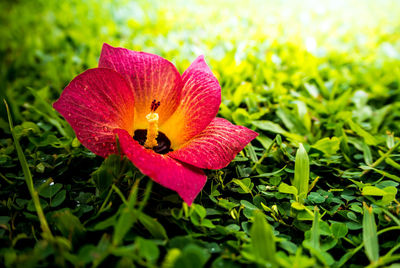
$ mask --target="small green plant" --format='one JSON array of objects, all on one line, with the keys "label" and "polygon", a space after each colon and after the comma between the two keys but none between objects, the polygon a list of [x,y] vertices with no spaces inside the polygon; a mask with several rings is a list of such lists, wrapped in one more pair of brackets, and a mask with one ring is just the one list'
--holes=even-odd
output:
[{"label": "small green plant", "polygon": [[298,202],[302,204],[303,204],[308,192],[309,188],[309,176],[310,168],[308,155],[303,145],[303,144],[300,143],[299,148],[297,151],[295,161],[295,170],[293,184],[296,187],[298,195]]}]

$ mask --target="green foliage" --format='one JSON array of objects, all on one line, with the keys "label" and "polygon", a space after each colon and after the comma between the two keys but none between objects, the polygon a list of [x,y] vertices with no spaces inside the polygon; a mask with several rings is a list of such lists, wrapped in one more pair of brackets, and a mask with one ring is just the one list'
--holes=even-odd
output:
[{"label": "green foliage", "polygon": [[[395,1],[335,1],[317,5],[312,1],[202,1],[190,4],[183,0],[167,1],[93,1],[32,1],[0,1],[0,98],[6,100],[10,107],[8,115],[4,104],[0,106],[0,262],[7,267],[31,266],[84,267],[94,266],[149,267],[343,267],[388,266],[400,260],[399,172],[400,168],[400,46],[399,23],[400,5]],[[190,208],[173,192],[163,188],[142,175],[128,160],[115,155],[103,160],[81,146],[70,126],[51,106],[65,87],[78,73],[96,67],[103,41],[114,45],[158,54],[172,61],[182,73],[196,56],[202,53],[222,86],[222,103],[218,115],[261,134],[224,169],[207,171],[208,182]]]},{"label": "green foliage", "polygon": [[304,146],[300,143],[299,149],[298,149],[296,153],[295,164],[295,171],[293,184],[296,188],[298,193],[298,199],[300,203],[304,203],[304,200],[307,196],[308,191],[309,187],[309,174],[310,170],[309,163],[309,159],[307,153],[304,148]]},{"label": "green foliage", "polygon": [[371,207],[367,207],[364,202],[363,228],[363,243],[364,241],[365,252],[369,260],[373,263],[378,261],[379,257],[379,246],[377,234],[377,229],[374,216],[373,211]]},{"label": "green foliage", "polygon": [[251,253],[254,257],[255,261],[262,264],[268,263],[273,266],[276,266],[276,258],[275,260],[276,249],[273,232],[271,226],[267,222],[264,215],[259,212],[255,213],[254,222],[251,228],[250,233],[252,249]]}]

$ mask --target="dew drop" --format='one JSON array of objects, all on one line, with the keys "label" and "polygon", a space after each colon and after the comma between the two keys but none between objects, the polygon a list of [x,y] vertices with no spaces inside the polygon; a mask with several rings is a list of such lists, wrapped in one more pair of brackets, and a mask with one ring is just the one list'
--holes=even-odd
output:
[{"label": "dew drop", "polygon": [[106,145],[106,143],[103,142],[102,145],[104,148]]},{"label": "dew drop", "polygon": [[209,249],[211,253],[213,253],[217,251],[218,250],[214,247],[212,247]]},{"label": "dew drop", "polygon": [[104,131],[108,131],[108,129],[105,125],[103,128]]},{"label": "dew drop", "polygon": [[68,113],[68,116],[71,116],[71,113]]},{"label": "dew drop", "polygon": [[99,141],[99,138],[98,137],[94,137],[95,141]]}]

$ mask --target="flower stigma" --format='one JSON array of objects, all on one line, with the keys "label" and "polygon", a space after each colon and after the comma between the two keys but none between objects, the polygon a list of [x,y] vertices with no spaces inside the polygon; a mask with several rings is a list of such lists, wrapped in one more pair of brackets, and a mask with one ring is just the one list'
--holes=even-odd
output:
[{"label": "flower stigma", "polygon": [[158,146],[157,140],[158,134],[158,121],[159,117],[158,113],[155,112],[160,105],[160,101],[153,100],[151,104],[151,109],[150,113],[146,115],[146,118],[148,122],[147,135],[147,137],[144,146],[149,149],[151,149],[154,147]]}]

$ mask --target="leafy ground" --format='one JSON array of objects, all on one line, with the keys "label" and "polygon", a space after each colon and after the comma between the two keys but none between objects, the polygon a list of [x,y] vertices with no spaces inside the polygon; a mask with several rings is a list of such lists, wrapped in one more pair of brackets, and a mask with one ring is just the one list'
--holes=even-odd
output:
[{"label": "leafy ground", "polygon": [[[400,180],[400,110],[400,5],[395,1],[328,1],[322,5],[317,1],[292,1],[267,4],[263,1],[244,1],[234,4],[230,1],[149,1],[6,1],[0,1],[0,97],[8,102],[14,124],[12,137],[5,107],[1,102],[0,135],[0,262],[7,266],[90,266],[237,267],[241,266],[320,267],[398,266],[400,259],[400,204],[397,199]],[[50,106],[70,80],[85,69],[95,67],[103,42],[158,54],[174,62],[182,72],[197,55],[203,53],[222,86],[222,103],[219,115],[261,133],[226,169],[208,172],[208,182],[193,206],[187,207],[176,194],[157,185],[141,175],[128,161],[113,157],[103,160],[80,145],[68,124]]]}]

